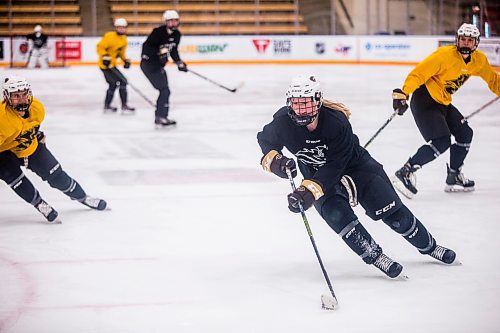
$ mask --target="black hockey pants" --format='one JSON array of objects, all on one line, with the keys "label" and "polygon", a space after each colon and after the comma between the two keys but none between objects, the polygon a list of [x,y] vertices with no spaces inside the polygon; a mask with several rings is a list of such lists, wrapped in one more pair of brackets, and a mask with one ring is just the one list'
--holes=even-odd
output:
[{"label": "black hockey pants", "polygon": [[[426,254],[431,252],[435,247],[435,240],[423,225],[400,200],[382,166],[370,156],[364,162],[348,172],[356,185],[359,203],[364,208],[367,215],[374,220],[381,220],[402,236],[422,253]],[[346,190],[339,184],[335,189],[334,193],[326,195],[315,203],[315,207],[320,214],[330,227],[343,239],[346,244],[368,264],[372,264],[382,251],[381,247],[374,241],[372,237],[359,221],[349,203],[349,198]]]},{"label": "black hockey pants", "polygon": [[159,96],[157,100],[155,114],[155,118],[167,118],[169,111],[169,102],[170,92],[167,75],[165,69],[162,67],[158,67],[150,64],[146,61],[142,60],[140,66],[143,72],[155,89],[159,90]]},{"label": "black hockey pants", "polygon": [[127,91],[127,81],[123,74],[115,67],[101,70],[104,75],[105,79],[109,86],[106,92],[105,102],[105,106],[109,106],[111,103],[114,96],[114,93],[117,87],[119,88],[119,92],[120,98],[122,105],[127,105],[128,96]]},{"label": "black hockey pants", "polygon": [[[450,167],[456,171],[462,166],[467,155],[473,138],[473,131],[469,126],[467,122],[461,123],[464,117],[457,108],[452,105],[443,105],[435,101],[430,95],[424,84],[413,93],[411,100],[411,110],[420,133],[428,144],[422,146],[418,149],[416,154],[410,158],[410,164],[423,166],[436,158],[450,148]],[[455,139],[455,143],[451,144],[451,134]]]},{"label": "black hockey pants", "polygon": [[45,144],[39,144],[37,148],[33,154],[26,158],[18,158],[10,151],[0,152],[0,178],[4,181],[23,199],[30,204],[35,205],[40,201],[40,196],[37,190],[31,182],[25,176],[20,167],[25,166],[43,179],[48,182],[51,187],[58,189],[68,196],[72,199],[81,201],[85,198],[86,194],[80,185],[63,170],[60,164],[47,148]]}]

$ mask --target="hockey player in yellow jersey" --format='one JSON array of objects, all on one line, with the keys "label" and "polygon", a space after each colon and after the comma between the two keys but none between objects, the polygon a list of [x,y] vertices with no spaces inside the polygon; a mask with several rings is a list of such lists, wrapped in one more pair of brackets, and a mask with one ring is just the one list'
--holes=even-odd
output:
[{"label": "hockey player in yellow jersey", "polygon": [[123,18],[119,18],[114,21],[115,31],[106,32],[97,45],[97,52],[99,56],[98,65],[104,75],[105,79],[109,86],[106,92],[104,107],[104,112],[116,112],[118,108],[111,106],[111,104],[116,88],[118,88],[121,101],[122,114],[134,114],[135,108],[131,107],[127,104],[128,99],[127,86],[127,80],[117,67],[117,59],[120,58],[124,63],[123,67],[126,69],[130,68],[132,62],[126,57],[127,39],[126,34],[127,21]]},{"label": "hockey player in yellow jersey", "polygon": [[50,222],[56,222],[58,212],[42,199],[38,191],[22,171],[21,166],[29,169],[39,176],[51,186],[58,189],[71,198],[93,209],[104,210],[107,205],[106,201],[88,196],[77,181],[72,178],[63,170],[61,165],[48,149],[45,143],[45,134],[39,130],[45,116],[45,110],[40,101],[33,97],[30,85],[24,78],[8,77],[2,85],[3,99],[0,105],[0,178],[6,183],[24,200],[35,207]]},{"label": "hockey player in yellow jersey", "polygon": [[[401,89],[394,89],[392,94],[394,111],[401,115],[407,110],[408,106],[407,102],[408,96],[412,94],[410,106],[417,126],[426,143],[396,172],[393,181],[396,188],[410,199],[417,193],[415,172],[423,166],[436,158],[450,148],[450,160],[448,165],[445,192],[474,191],[475,181],[466,178],[461,170],[472,141],[473,131],[458,109],[452,103],[452,96],[467,80],[471,76],[479,76],[486,82],[490,90],[496,95],[500,95],[500,75],[491,67],[485,54],[477,49],[481,34],[475,25],[463,23],[457,32],[455,45],[441,47],[422,61],[409,73]],[[454,135],[455,142],[451,144],[451,135]]]}]

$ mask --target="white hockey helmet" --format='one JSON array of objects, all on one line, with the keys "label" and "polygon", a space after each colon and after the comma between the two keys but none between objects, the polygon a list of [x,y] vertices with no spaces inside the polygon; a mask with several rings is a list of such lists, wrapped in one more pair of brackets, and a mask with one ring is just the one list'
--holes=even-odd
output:
[{"label": "white hockey helmet", "polygon": [[171,20],[174,19],[179,20],[180,18],[178,12],[174,10],[166,10],[163,14],[163,21]]},{"label": "white hockey helmet", "polygon": [[295,124],[302,126],[308,125],[315,120],[321,107],[323,99],[323,95],[321,89],[321,85],[313,75],[308,75],[306,76],[300,75],[293,78],[287,90],[286,94],[288,110],[288,114]]},{"label": "white hockey helmet", "polygon": [[[456,38],[456,42],[457,50],[462,54],[470,54],[476,50],[478,46],[480,39],[480,32],[478,28],[474,25],[473,24],[463,23],[457,31]],[[459,40],[461,36],[470,37],[471,37],[475,39],[475,44],[473,49],[467,47],[463,47],[459,46]]]},{"label": "white hockey helmet", "polygon": [[36,25],[34,28],[34,32],[36,32],[41,33],[42,31],[42,26],[40,25]]},{"label": "white hockey helmet", "polygon": [[[5,78],[2,88],[3,92],[3,96],[8,105],[20,112],[28,111],[33,99],[31,88],[30,84],[28,82],[25,78],[13,76],[8,76],[10,77]],[[28,99],[27,103],[18,103],[14,104],[12,98],[12,93],[17,93],[20,92],[26,92]]]},{"label": "white hockey helmet", "polygon": [[114,25],[116,27],[127,27],[128,25],[128,24],[125,18],[117,18],[116,20],[115,18]]}]

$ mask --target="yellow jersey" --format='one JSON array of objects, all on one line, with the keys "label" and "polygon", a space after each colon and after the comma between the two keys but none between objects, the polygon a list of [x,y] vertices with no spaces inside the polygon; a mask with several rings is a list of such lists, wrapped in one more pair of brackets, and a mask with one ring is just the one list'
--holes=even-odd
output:
[{"label": "yellow jersey", "polygon": [[466,81],[471,76],[480,76],[487,83],[490,90],[498,96],[500,93],[500,74],[495,71],[490,65],[485,54],[479,50],[475,50],[471,55],[470,61],[466,64],[461,54],[457,50],[456,46],[451,45],[441,47],[422,61],[410,72],[405,81],[402,89],[405,94],[409,95],[424,83],[430,94],[435,101],[444,105],[449,105],[452,100],[452,94],[456,92]]},{"label": "yellow jersey", "polygon": [[117,32],[113,31],[104,34],[104,35],[97,45],[97,52],[99,56],[98,66],[102,69],[108,68],[102,64],[102,57],[109,54],[111,62],[109,67],[116,67],[118,57],[124,61],[126,58],[127,38],[126,35],[119,35]]},{"label": "yellow jersey", "polygon": [[18,114],[14,109],[7,105],[6,101],[4,99],[0,104],[0,152],[11,150],[17,157],[21,158],[29,156],[35,151],[38,146],[38,141],[36,137],[37,132],[45,116],[44,106],[34,97],[29,110],[29,116],[25,119]]}]

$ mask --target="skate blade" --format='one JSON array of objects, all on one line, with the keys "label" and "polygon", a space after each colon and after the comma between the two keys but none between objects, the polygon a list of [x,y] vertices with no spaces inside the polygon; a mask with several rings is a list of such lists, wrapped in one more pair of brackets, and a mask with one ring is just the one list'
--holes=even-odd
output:
[{"label": "skate blade", "polygon": [[168,130],[172,129],[176,127],[176,125],[160,125],[156,124],[155,126],[155,130]]},{"label": "skate blade", "polygon": [[444,189],[444,191],[448,193],[457,192],[471,192],[475,190],[475,188],[473,187],[466,188],[459,185],[446,185]]},{"label": "skate blade", "polygon": [[336,298],[330,295],[321,295],[322,309],[329,310],[335,310],[339,308],[339,306],[338,302]]},{"label": "skate blade", "polygon": [[50,224],[48,225],[57,224],[62,224],[62,221],[58,218],[57,218],[53,221],[44,221],[45,224]]},{"label": "skate blade", "polygon": [[414,193],[408,190],[400,180],[395,176],[394,175],[391,179],[391,181],[395,189],[397,190],[408,199],[413,199],[414,195]]}]

